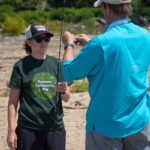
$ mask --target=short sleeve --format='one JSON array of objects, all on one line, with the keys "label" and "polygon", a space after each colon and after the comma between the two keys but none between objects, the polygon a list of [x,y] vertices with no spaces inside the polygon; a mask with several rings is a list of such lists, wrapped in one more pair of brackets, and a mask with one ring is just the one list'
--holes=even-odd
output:
[{"label": "short sleeve", "polygon": [[21,86],[21,79],[22,79],[20,71],[18,66],[15,65],[13,68],[13,69],[10,80],[9,85],[10,88],[20,88]]}]

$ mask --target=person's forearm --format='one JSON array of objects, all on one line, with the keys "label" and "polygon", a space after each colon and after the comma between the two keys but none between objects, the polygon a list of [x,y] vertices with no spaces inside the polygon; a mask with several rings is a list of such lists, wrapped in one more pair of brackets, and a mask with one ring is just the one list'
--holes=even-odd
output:
[{"label": "person's forearm", "polygon": [[20,89],[10,89],[9,99],[8,106],[8,131],[14,131],[16,126],[16,117],[18,104],[20,95]]},{"label": "person's forearm", "polygon": [[18,100],[19,90],[13,89],[11,89],[10,96],[8,104],[8,126],[7,139],[7,143],[10,148],[10,149],[15,150],[16,150],[17,146],[17,138],[15,130],[16,128],[16,116],[17,112]]},{"label": "person's forearm", "polygon": [[16,106],[12,103],[9,102],[8,107],[8,131],[15,131],[16,124],[15,123],[17,111],[17,106]]},{"label": "person's forearm", "polygon": [[74,52],[73,47],[69,46],[65,49],[65,51],[63,57],[63,61],[66,61],[73,58],[74,56]]}]

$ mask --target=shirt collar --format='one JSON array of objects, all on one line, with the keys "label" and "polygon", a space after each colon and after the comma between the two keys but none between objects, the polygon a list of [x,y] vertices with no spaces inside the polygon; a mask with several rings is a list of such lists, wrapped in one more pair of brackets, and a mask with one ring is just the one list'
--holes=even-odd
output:
[{"label": "shirt collar", "polygon": [[107,26],[104,31],[106,31],[117,25],[124,24],[131,22],[131,21],[132,20],[127,17],[123,17],[121,18],[115,19],[110,22]]}]

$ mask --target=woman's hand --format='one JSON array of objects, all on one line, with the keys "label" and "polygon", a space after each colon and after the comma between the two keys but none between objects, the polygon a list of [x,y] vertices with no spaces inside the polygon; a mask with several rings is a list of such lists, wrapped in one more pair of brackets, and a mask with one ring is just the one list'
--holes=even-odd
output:
[{"label": "woman's hand", "polygon": [[69,100],[70,96],[70,88],[67,83],[68,82],[59,82],[59,83],[55,85],[55,87],[56,91],[60,93],[61,95],[61,99],[65,101],[66,102]]},{"label": "woman's hand", "polygon": [[58,82],[55,86],[56,91],[60,93],[65,93],[66,92],[68,87],[67,82]]},{"label": "woman's hand", "polygon": [[12,150],[16,150],[17,146],[17,137],[15,131],[8,131],[7,138],[7,143],[10,149]]}]

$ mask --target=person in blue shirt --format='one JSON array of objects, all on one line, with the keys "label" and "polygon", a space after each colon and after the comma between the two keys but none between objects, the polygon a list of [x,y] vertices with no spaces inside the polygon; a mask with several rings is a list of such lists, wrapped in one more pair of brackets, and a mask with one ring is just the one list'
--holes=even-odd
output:
[{"label": "person in blue shirt", "polygon": [[[87,77],[89,84],[89,89],[90,101],[86,115],[86,150],[150,150],[150,99],[148,93],[148,70],[150,62],[150,36],[148,31],[132,22],[128,17],[132,12],[131,0],[97,0],[94,4],[95,7],[102,5],[105,18],[108,24],[103,33],[91,39],[86,34],[80,34],[76,36],[67,31],[63,35],[62,40],[65,46],[64,56],[63,57],[64,61],[62,70],[64,78],[70,80],[78,80]],[[79,52],[75,57],[73,51],[73,43],[84,47]]]}]

